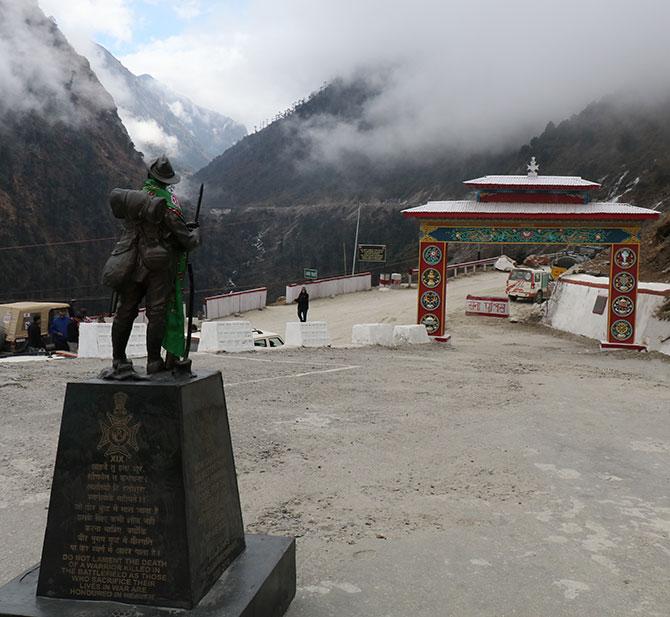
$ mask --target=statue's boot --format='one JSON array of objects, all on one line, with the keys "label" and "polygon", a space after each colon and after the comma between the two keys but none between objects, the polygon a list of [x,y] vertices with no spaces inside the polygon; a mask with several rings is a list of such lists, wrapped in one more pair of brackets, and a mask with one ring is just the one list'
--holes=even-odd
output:
[{"label": "statue's boot", "polygon": [[156,315],[151,315],[147,327],[146,343],[147,351],[147,374],[153,374],[158,373],[166,370],[165,363],[161,356],[161,349],[165,326],[165,319],[159,319]]},{"label": "statue's boot", "polygon": [[122,323],[117,319],[115,319],[112,325],[112,331],[111,335],[112,341],[113,361],[113,365],[116,369],[116,364],[121,365],[128,362],[126,355],[126,347],[132,331],[132,322],[129,324]]},{"label": "statue's boot", "polygon": [[132,322],[129,328],[115,320],[112,326],[112,336],[113,358],[112,369],[108,368],[101,371],[99,377],[103,379],[122,380],[137,380],[142,379],[136,372],[131,361],[127,359],[125,351],[132,327]]},{"label": "statue's boot", "polygon": [[152,360],[148,360],[147,365],[147,374],[155,374],[161,372],[166,371],[165,363],[162,358]]}]

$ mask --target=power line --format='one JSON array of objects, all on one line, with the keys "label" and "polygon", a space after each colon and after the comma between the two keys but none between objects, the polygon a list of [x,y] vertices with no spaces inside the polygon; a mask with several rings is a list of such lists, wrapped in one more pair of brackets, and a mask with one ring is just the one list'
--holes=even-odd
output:
[{"label": "power line", "polygon": [[[66,240],[62,241],[8,246],[0,247],[0,251],[7,251],[34,248],[40,248],[72,245],[92,243],[97,242],[118,240],[120,236],[111,236],[113,237],[96,238],[73,240]],[[268,219],[256,219],[248,221],[242,221],[226,223],[217,226],[217,229],[220,228],[224,229],[230,227],[248,225],[255,225],[271,222],[272,218],[268,216]]]},{"label": "power line", "polygon": [[107,237],[103,238],[97,238],[78,240],[62,241],[58,242],[35,244],[0,247],[0,251],[16,250],[20,249],[35,248],[80,244],[97,242],[114,240],[118,239],[115,237]]}]

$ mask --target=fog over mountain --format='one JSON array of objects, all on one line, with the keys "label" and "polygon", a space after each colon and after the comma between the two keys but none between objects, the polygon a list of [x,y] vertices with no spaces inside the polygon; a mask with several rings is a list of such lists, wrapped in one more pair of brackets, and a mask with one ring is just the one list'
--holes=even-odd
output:
[{"label": "fog over mountain", "polygon": [[668,86],[663,78],[670,70],[669,4],[652,0],[610,0],[564,0],[558,3],[533,0],[422,0],[381,3],[377,0],[349,0],[314,2],[307,0],[248,0],[242,12],[223,2],[173,36],[144,42],[120,59],[134,72],[146,71],[201,104],[240,119],[250,127],[269,119],[326,82],[363,75],[383,82],[382,92],[369,100],[358,123],[345,122],[304,127],[320,150],[317,158],[346,162],[352,150],[380,161],[421,156],[448,148],[483,152],[521,143],[542,131],[549,118],[558,123],[608,93],[651,99]]},{"label": "fog over mountain", "polygon": [[117,232],[117,225],[108,206],[109,191],[116,186],[138,186],[147,172],[116,111],[112,97],[106,92],[84,58],[76,53],[55,25],[30,1],[0,0],[0,81],[2,88],[0,99],[0,215],[4,223],[0,228],[1,264],[0,279],[1,299],[86,297],[108,293],[100,288],[99,273]]},{"label": "fog over mountain", "polygon": [[84,58],[76,55],[53,21],[45,18],[34,0],[0,0],[0,115],[35,112],[51,123],[60,122],[75,124],[87,121],[99,111],[116,109],[112,97],[101,87]]},{"label": "fog over mountain", "polygon": [[182,170],[197,171],[248,133],[244,126],[227,117],[194,104],[190,99],[173,91],[147,74],[136,76],[127,69],[111,54],[100,45],[91,45],[87,55],[96,74],[104,86],[112,95],[118,107],[118,112],[137,148],[144,154],[147,161],[163,153],[171,157],[173,163]]}]

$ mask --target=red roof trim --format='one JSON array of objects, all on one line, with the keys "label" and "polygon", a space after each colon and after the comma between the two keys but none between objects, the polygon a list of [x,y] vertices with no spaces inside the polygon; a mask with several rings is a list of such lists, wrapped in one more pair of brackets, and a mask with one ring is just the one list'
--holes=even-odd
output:
[{"label": "red roof trim", "polygon": [[522,212],[514,213],[503,213],[463,212],[459,213],[425,212],[403,212],[404,218],[424,218],[438,220],[461,220],[465,219],[484,220],[527,220],[531,222],[535,220],[648,220],[659,218],[660,212],[626,214],[618,213],[541,213],[531,214]]}]

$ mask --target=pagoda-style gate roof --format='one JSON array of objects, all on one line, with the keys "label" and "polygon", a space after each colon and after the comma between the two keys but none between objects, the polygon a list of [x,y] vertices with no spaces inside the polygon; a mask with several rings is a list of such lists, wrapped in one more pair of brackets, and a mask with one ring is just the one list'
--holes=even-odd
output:
[{"label": "pagoda-style gate roof", "polygon": [[600,184],[575,176],[537,176],[538,165],[532,160],[528,176],[486,176],[463,183],[476,191],[474,200],[431,201],[421,206],[403,210],[404,217],[421,219],[423,235],[439,241],[484,243],[607,244],[626,242],[639,242],[639,228],[644,221],[658,219],[659,213],[653,210],[617,202],[591,202],[591,192],[600,188]]}]

